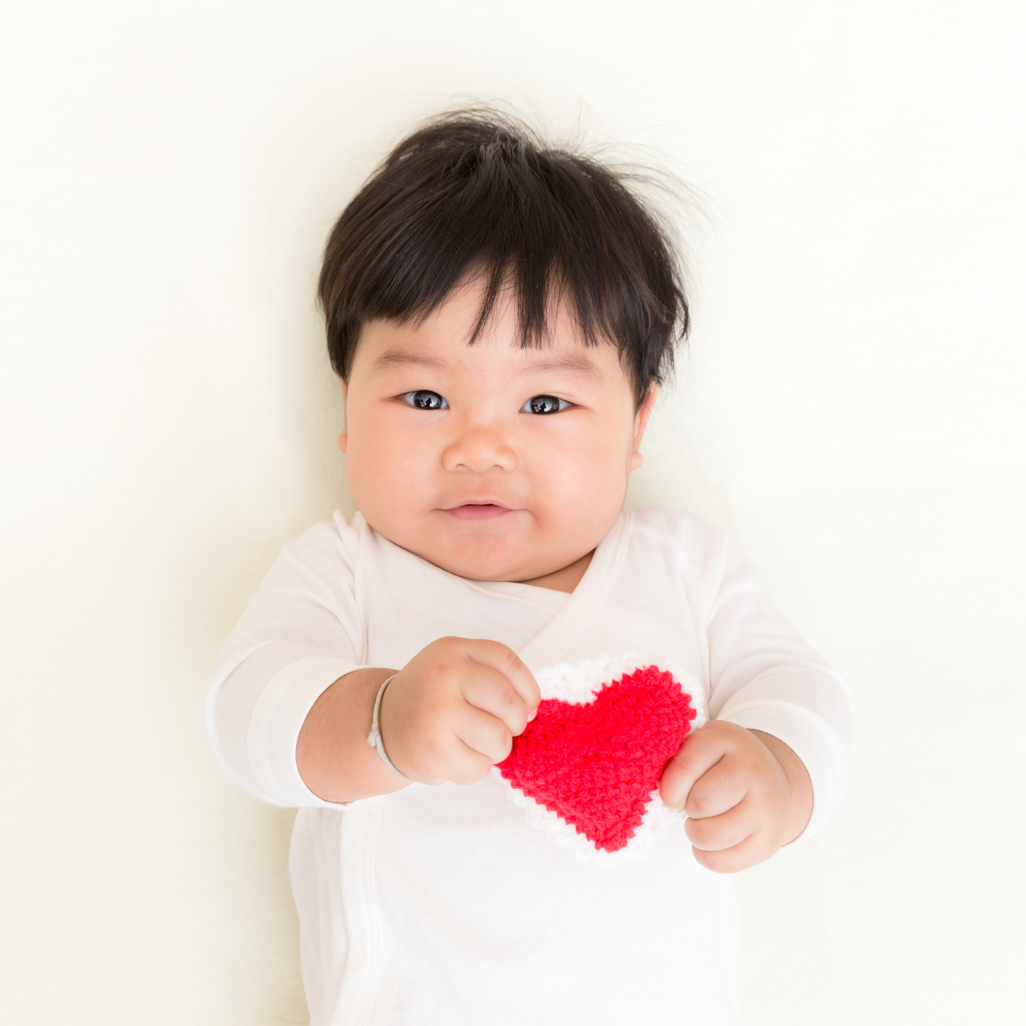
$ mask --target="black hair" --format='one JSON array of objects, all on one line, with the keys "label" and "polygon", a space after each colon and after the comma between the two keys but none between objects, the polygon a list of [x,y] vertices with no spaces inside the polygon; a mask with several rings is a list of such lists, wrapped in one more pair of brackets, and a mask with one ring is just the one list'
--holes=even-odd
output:
[{"label": "black hair", "polygon": [[347,379],[363,323],[377,317],[402,321],[428,316],[469,275],[481,272],[488,284],[471,343],[480,335],[503,288],[510,287],[516,295],[522,346],[543,345],[553,298],[567,299],[587,345],[607,340],[617,346],[639,406],[650,386],[672,368],[675,343],[687,336],[690,323],[681,263],[664,226],[627,184],[632,176],[570,149],[547,146],[530,129],[507,115],[484,107],[446,113],[429,121],[398,144],[346,207],[329,235],[317,291],[326,317],[329,356],[335,373]]}]

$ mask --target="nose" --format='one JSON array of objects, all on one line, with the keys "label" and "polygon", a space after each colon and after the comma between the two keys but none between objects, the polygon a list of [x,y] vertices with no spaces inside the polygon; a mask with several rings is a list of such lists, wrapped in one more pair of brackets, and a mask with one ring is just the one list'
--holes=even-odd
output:
[{"label": "nose", "polygon": [[503,432],[495,427],[478,424],[468,426],[448,444],[443,453],[442,460],[444,469],[451,471],[470,471],[476,473],[485,473],[494,469],[512,472],[517,466],[517,456]]}]

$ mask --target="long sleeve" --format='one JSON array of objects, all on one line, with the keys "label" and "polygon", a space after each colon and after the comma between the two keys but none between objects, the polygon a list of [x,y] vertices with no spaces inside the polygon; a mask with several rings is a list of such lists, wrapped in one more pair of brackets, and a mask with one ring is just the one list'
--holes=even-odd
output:
[{"label": "long sleeve", "polygon": [[847,683],[793,629],[765,594],[751,565],[713,528],[718,537],[715,544],[706,547],[701,575],[708,590],[707,622],[710,686],[710,715],[778,738],[793,750],[809,772],[814,794],[814,811],[801,839],[811,837],[830,817],[842,802],[849,783],[853,727],[852,699]]},{"label": "long sleeve", "polygon": [[206,717],[208,740],[220,764],[234,781],[258,798],[278,806],[333,806],[313,794],[301,779],[296,762],[296,746],[301,727],[315,701],[335,680],[359,667],[363,633],[355,593],[354,566],[358,532],[337,515],[334,523],[317,524],[283,549],[224,646],[207,702]]}]

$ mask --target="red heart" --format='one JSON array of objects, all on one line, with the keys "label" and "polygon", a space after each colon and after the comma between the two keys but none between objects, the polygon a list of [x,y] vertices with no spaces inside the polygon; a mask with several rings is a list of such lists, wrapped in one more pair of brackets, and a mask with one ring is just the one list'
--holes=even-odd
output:
[{"label": "red heart", "polygon": [[536,717],[514,741],[511,754],[497,766],[502,776],[515,787],[562,818],[600,849],[611,853],[625,846],[635,834],[668,760],[679,750],[697,713],[690,698],[669,672],[650,666],[632,671],[613,682],[604,684],[589,704],[576,704],[556,699],[543,699]]}]

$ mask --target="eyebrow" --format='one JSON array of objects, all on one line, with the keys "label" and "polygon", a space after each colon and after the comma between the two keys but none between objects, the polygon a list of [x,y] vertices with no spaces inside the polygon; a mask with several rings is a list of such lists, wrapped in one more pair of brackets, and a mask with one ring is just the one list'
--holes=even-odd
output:
[{"label": "eyebrow", "polygon": [[374,362],[375,366],[381,368],[392,366],[415,365],[430,367],[436,369],[440,369],[444,366],[441,362],[429,357],[398,350],[388,350],[376,358]]},{"label": "eyebrow", "polygon": [[[585,353],[570,356],[556,357],[548,357],[541,355],[530,361],[527,369],[531,371],[565,371],[594,378],[601,378],[601,373]],[[394,349],[380,354],[375,361],[375,366],[379,368],[412,365],[440,369],[444,367],[443,363],[431,357]]]},{"label": "eyebrow", "polygon": [[583,352],[572,356],[556,357],[546,357],[542,356],[531,362],[530,369],[542,371],[557,370],[580,374],[594,378],[601,378],[601,373],[592,361]]}]

